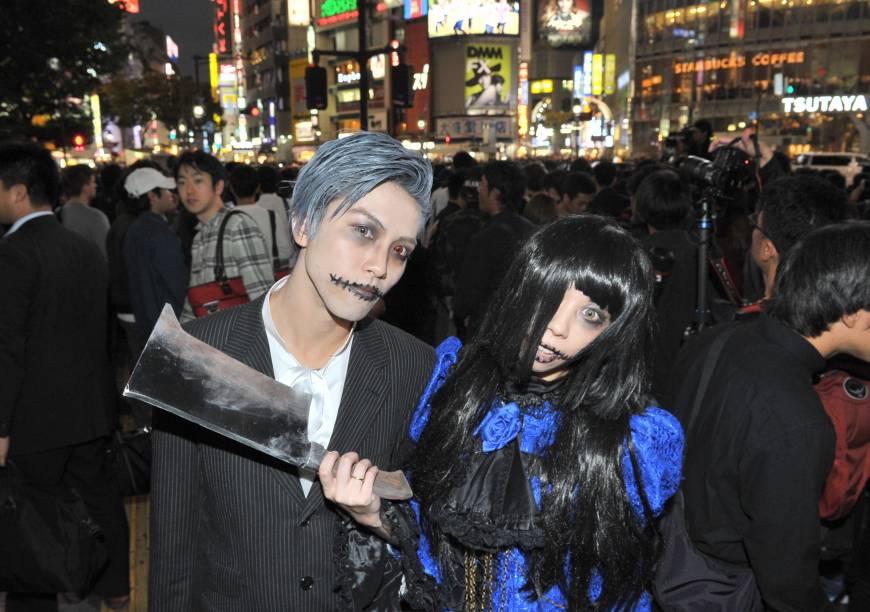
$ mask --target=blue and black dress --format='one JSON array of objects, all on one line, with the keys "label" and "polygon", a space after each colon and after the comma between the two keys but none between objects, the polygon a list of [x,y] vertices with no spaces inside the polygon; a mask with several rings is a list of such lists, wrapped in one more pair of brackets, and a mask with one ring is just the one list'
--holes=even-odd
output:
[{"label": "blue and black dress", "polygon": [[[492,407],[472,435],[476,438],[467,462],[466,475],[445,500],[429,510],[426,520],[452,543],[448,550],[431,551],[424,529],[420,529],[419,505],[410,502],[416,524],[408,528],[408,511],[391,504],[385,514],[400,541],[404,578],[401,595],[412,607],[425,609],[534,611],[567,609],[567,598],[557,585],[544,593],[531,593],[524,587],[531,582],[525,551],[544,546],[544,532],[539,515],[541,501],[540,460],[545,450],[553,443],[558,421],[558,389],[539,381],[519,390],[508,390]],[[675,417],[658,407],[649,407],[641,414],[631,417],[630,424],[637,466],[649,506],[656,517],[662,512],[665,502],[678,490],[681,474],[683,432]],[[431,398],[445,381],[457,359],[461,343],[450,337],[437,348],[437,365],[415,413],[410,433],[413,440],[418,440],[428,421]],[[622,468],[629,499],[640,522],[645,522],[643,506],[625,441]],[[633,610],[651,610],[650,594],[644,593]],[[601,583],[593,578],[589,595],[593,602],[600,595]]]}]

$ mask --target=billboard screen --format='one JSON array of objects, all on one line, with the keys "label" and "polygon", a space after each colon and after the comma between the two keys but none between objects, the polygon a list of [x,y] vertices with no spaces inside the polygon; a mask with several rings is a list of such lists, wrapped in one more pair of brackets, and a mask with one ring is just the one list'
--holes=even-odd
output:
[{"label": "billboard screen", "polygon": [[429,38],[459,35],[483,34],[500,35],[519,35],[519,0],[481,0],[477,3],[466,0],[429,0],[428,27]]},{"label": "billboard screen", "polygon": [[585,45],[591,43],[592,22],[590,0],[539,0],[538,28],[540,37],[547,41],[551,46]]},{"label": "billboard screen", "polygon": [[466,45],[465,97],[465,109],[472,114],[491,111],[506,111],[510,109],[512,87],[514,87],[511,76],[511,59],[512,47],[508,45]]}]

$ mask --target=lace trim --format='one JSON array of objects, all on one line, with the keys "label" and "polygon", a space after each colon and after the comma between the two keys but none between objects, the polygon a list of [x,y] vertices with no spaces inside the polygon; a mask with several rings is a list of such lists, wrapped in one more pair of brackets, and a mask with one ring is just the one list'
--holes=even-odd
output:
[{"label": "lace trim", "polygon": [[417,554],[417,548],[419,541],[419,529],[414,512],[409,504],[398,504],[385,501],[381,513],[382,521],[398,543],[404,574],[404,587],[401,595],[402,599],[415,610],[434,611],[444,609],[440,602],[439,587],[433,578],[425,572]]},{"label": "lace trim", "polygon": [[352,529],[351,520],[343,516],[338,522],[338,527],[333,545],[333,559],[336,569],[336,588],[341,598],[341,610],[354,610],[353,589],[355,585],[354,574],[354,566],[350,559],[350,533]]},{"label": "lace trim", "polygon": [[429,518],[443,532],[451,536],[466,547],[487,552],[496,552],[503,549],[515,547],[525,550],[546,546],[545,530],[534,525],[534,517],[505,515],[500,516],[495,520],[470,510],[463,510],[442,507],[432,509],[429,513]]}]

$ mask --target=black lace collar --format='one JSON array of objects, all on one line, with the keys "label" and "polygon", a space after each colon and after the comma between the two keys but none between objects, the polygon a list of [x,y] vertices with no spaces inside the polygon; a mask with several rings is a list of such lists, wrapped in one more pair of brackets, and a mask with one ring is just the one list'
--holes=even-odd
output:
[{"label": "black lace collar", "polygon": [[554,403],[558,401],[565,380],[564,376],[549,382],[533,375],[524,385],[516,381],[507,381],[501,394],[505,402],[514,402],[521,406],[539,406],[546,402]]}]

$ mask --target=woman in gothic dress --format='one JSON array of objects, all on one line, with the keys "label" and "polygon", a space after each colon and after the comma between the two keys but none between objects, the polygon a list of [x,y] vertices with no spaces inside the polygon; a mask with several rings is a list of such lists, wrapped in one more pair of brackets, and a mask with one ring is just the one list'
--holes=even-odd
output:
[{"label": "woman in gothic dress", "polygon": [[406,471],[415,493],[411,503],[385,502],[370,492],[378,467],[352,453],[328,455],[319,472],[325,496],[344,507],[356,522],[394,545],[400,587],[384,594],[384,610],[398,605],[398,598],[416,610],[651,610],[648,587],[660,547],[654,521],[680,482],[683,434],[678,422],[649,396],[653,280],[650,264],[638,243],[614,223],[596,216],[572,216],[542,227],[518,253],[476,336],[464,347],[453,337],[439,345],[436,368],[413,417],[409,435],[415,443]]}]

